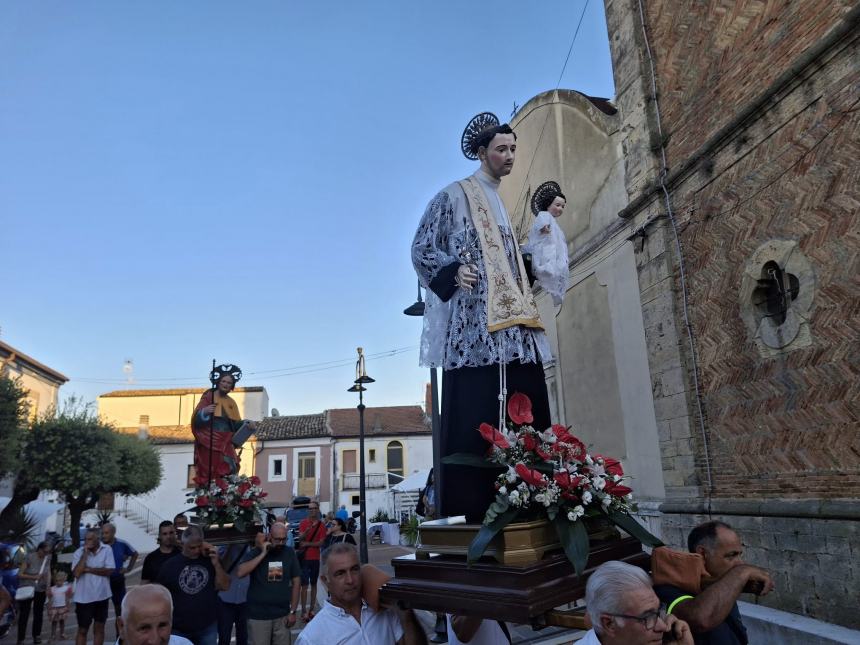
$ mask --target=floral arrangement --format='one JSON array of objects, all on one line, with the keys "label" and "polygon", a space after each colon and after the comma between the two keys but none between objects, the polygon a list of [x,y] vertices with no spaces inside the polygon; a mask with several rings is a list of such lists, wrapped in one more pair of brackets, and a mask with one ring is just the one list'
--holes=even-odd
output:
[{"label": "floral arrangement", "polygon": [[585,568],[589,551],[589,536],[582,518],[604,517],[647,545],[658,546],[662,544],[629,515],[636,507],[622,465],[617,459],[600,455],[589,455],[583,442],[569,432],[569,428],[557,424],[543,431],[533,428],[532,402],[525,394],[515,393],[508,401],[508,428],[502,431],[485,422],[477,429],[490,446],[486,457],[460,453],[444,458],[444,463],[504,469],[495,482],[496,498],[487,510],[481,529],[469,548],[468,561],[473,563],[483,554],[493,537],[518,516],[530,511],[545,515],[554,526],[567,556],[579,575]]},{"label": "floral arrangement", "polygon": [[230,474],[214,478],[210,483],[205,477],[196,476],[193,480],[196,486],[188,495],[188,502],[193,504],[196,515],[207,526],[232,524],[241,531],[252,525],[261,512],[261,502],[267,495],[260,486],[261,480],[255,476],[248,477],[243,475]]}]

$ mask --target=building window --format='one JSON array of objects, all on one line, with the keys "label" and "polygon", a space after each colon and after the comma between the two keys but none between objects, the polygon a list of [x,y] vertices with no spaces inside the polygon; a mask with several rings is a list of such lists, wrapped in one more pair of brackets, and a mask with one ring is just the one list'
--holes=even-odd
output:
[{"label": "building window", "polygon": [[194,479],[196,476],[196,467],[192,464],[187,466],[187,477],[186,488],[195,488],[196,486]]},{"label": "building window", "polygon": [[351,504],[352,506],[356,506],[360,505],[360,496],[358,495],[355,495],[351,496]]},{"label": "building window", "polygon": [[356,464],[357,458],[357,450],[343,450],[343,474],[350,474],[358,472]]},{"label": "building window", "polygon": [[375,463],[376,461],[376,450],[374,449],[369,449],[369,462],[371,463]]},{"label": "building window", "polygon": [[149,415],[140,415],[139,418],[139,425],[144,426],[148,426],[150,422],[150,418]]},{"label": "building window", "polygon": [[297,489],[299,495],[304,496],[312,497],[316,495],[316,454],[313,452],[300,452],[298,455],[298,482]]},{"label": "building window", "polygon": [[286,455],[270,455],[268,458],[268,481],[286,481],[286,470],[285,466],[286,462]]},{"label": "building window", "polygon": [[389,485],[393,485],[398,483],[403,480],[404,476],[403,447],[399,441],[392,441],[387,446],[386,451],[386,455],[388,478]]}]

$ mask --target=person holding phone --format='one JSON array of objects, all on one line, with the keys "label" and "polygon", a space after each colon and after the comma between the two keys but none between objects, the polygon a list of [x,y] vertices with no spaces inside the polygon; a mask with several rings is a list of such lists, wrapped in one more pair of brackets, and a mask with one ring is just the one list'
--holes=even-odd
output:
[{"label": "person holding phone", "polygon": [[582,645],[640,645],[662,643],[669,645],[695,645],[688,624],[675,616],[668,614],[652,588],[651,579],[647,573],[638,567],[620,561],[610,561],[599,566],[589,578],[586,587],[586,609],[593,627],[577,644]]}]

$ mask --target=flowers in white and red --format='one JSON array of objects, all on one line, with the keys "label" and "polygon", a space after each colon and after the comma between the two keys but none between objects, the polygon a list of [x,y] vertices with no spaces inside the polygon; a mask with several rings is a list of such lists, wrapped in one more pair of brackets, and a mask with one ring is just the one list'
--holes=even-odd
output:
[{"label": "flowers in white and red", "polygon": [[[582,441],[573,435],[567,427],[557,424],[540,432],[531,425],[534,421],[531,402],[525,394],[515,393],[508,401],[507,409],[510,420],[506,429],[497,429],[487,423],[480,424],[479,433],[490,445],[486,458],[507,468],[496,480],[496,492],[511,506],[522,509],[534,506],[543,507],[551,520],[560,515],[573,523],[587,515],[611,508],[628,513],[633,509],[631,488],[623,483],[626,479],[621,463],[616,459],[602,455],[590,455]],[[486,522],[495,516],[489,513]]]},{"label": "flowers in white and red", "polygon": [[262,500],[268,495],[261,487],[261,480],[256,476],[250,476],[229,474],[216,477],[210,482],[204,477],[198,476],[193,479],[195,488],[188,493],[188,502],[194,504],[196,514],[207,526],[233,524],[240,528],[253,522],[260,513]]}]

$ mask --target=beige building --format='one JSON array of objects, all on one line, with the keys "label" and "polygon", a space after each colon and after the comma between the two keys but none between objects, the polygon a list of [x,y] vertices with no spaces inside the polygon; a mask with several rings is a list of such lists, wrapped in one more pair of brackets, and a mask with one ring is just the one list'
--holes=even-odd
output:
[{"label": "beige building", "polygon": [[69,380],[66,376],[1,341],[0,342],[0,371],[13,379],[19,378],[22,384],[28,391],[27,399],[30,405],[30,414],[34,417],[45,412],[52,407],[56,407],[58,403],[58,392],[60,387]]}]

